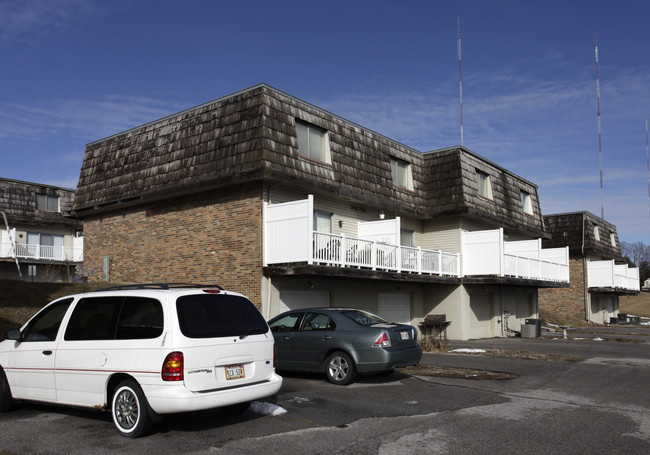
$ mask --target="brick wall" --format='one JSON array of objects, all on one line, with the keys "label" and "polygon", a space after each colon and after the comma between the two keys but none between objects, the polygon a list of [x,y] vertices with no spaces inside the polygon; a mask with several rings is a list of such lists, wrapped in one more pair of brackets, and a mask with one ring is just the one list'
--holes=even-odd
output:
[{"label": "brick wall", "polygon": [[582,257],[576,256],[570,258],[569,264],[570,270],[570,288],[541,288],[538,290],[539,302],[539,307],[550,311],[554,313],[569,316],[580,319],[585,319],[584,302],[584,265]]},{"label": "brick wall", "polygon": [[201,193],[167,200],[85,219],[84,269],[93,281],[103,280],[103,257],[111,256],[110,282],[117,283],[173,282],[186,282],[218,284],[227,289],[245,294],[261,308],[262,248],[262,186],[258,183]]}]

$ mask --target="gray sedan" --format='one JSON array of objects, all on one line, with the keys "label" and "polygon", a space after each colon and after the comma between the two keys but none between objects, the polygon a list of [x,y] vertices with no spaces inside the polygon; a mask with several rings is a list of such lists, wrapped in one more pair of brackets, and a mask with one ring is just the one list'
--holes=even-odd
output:
[{"label": "gray sedan", "polygon": [[285,312],[270,320],[269,324],[276,341],[278,370],[324,372],[330,382],[340,385],[351,384],[358,373],[367,373],[390,374],[394,368],[417,365],[421,359],[422,349],[417,340],[417,330],[411,325],[394,323],[362,310],[342,308],[311,308]]}]

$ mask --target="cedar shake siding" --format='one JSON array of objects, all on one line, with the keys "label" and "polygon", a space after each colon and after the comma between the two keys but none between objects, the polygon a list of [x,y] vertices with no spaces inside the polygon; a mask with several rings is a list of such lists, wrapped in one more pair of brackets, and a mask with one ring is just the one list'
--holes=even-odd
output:
[{"label": "cedar shake siding", "polygon": [[[561,214],[545,215],[544,220],[547,230],[552,237],[543,241],[544,248],[553,248],[559,246],[569,246],[571,255],[584,255],[593,259],[622,259],[619,241],[617,235],[616,226],[587,211]],[[599,235],[599,241],[595,237],[595,227],[598,227]],[[614,239],[614,246],[612,242],[612,234]]]},{"label": "cedar shake siding", "polygon": [[[461,214],[488,220],[495,225],[533,236],[543,236],[543,227],[536,186],[462,147],[430,152],[424,154],[263,84],[87,145],[73,209],[80,217],[167,198],[251,181],[282,182],[307,191],[360,202],[389,211],[422,219]],[[302,156],[298,151],[296,118],[327,131],[331,162],[323,162]],[[412,176],[412,190],[394,185],[391,172],[391,158],[409,163]],[[477,194],[477,168],[491,175],[493,198],[487,201]],[[520,198],[522,189],[530,193],[534,210],[532,216],[522,212]]]},{"label": "cedar shake siding", "polygon": [[[64,217],[71,211],[74,197],[74,190],[70,189],[35,183],[6,179],[0,179],[0,208],[6,215],[11,225],[16,224],[38,226],[42,225],[64,227],[72,229],[81,229],[82,225],[80,220]],[[36,194],[42,195],[55,196],[59,198],[59,212],[36,209]],[[3,223],[2,229],[6,228]]]}]

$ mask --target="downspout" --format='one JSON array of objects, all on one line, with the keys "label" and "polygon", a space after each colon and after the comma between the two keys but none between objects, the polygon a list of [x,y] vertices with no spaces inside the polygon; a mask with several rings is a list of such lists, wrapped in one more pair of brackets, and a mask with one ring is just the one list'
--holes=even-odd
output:
[{"label": "downspout", "polygon": [[14,257],[20,279],[22,281],[24,280],[22,274],[19,263],[15,241],[11,236],[11,234],[8,222],[6,215],[4,211],[0,211],[3,217],[9,238],[13,257]]},{"label": "downspout", "polygon": [[585,320],[588,322],[593,324],[590,318],[590,306],[588,300],[588,294],[587,271],[587,262],[585,254],[585,214],[583,211],[582,216],[582,238],[581,251],[583,262],[583,296],[584,302]]}]

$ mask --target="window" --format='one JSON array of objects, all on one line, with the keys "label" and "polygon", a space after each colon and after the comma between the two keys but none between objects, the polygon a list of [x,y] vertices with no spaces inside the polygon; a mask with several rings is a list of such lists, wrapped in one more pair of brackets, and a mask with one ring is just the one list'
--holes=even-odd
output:
[{"label": "window", "polygon": [[178,297],[176,305],[179,324],[182,334],[189,338],[209,338],[238,336],[242,339],[249,335],[267,333],[268,329],[266,322],[257,308],[247,299],[241,296],[221,294],[210,294],[198,295],[194,294]]},{"label": "window", "polygon": [[410,230],[401,229],[400,234],[400,244],[401,246],[412,247],[414,246],[414,231]]},{"label": "window", "polygon": [[36,209],[38,210],[54,212],[60,212],[59,203],[59,197],[57,196],[41,194],[36,194]]},{"label": "window", "polygon": [[489,199],[493,199],[490,176],[486,173],[479,170],[477,170],[478,188],[479,195],[485,198]]},{"label": "window", "polygon": [[38,258],[60,260],[64,260],[64,236],[62,235],[27,232],[27,249],[29,257],[34,258]]},{"label": "window", "polygon": [[400,187],[410,190],[413,190],[413,185],[411,169],[411,164],[403,160],[396,158],[392,157],[390,158],[391,172],[394,185]]},{"label": "window", "polygon": [[313,226],[313,230],[319,232],[328,233],[332,233],[332,215],[333,214],[319,211],[314,211]]},{"label": "window", "polygon": [[521,192],[521,196],[522,208],[525,213],[529,214],[533,214],[532,204],[532,200],[531,195],[527,192],[522,190]]},{"label": "window", "polygon": [[53,304],[49,306],[32,319],[21,334],[21,341],[53,341],[56,339],[60,325],[73,299],[69,298]]},{"label": "window", "polygon": [[317,313],[307,313],[303,320],[302,325],[300,330],[304,331],[317,330],[335,330],[336,324],[329,317],[323,314]]},{"label": "window", "polygon": [[272,332],[290,332],[294,331],[297,322],[301,314],[302,313],[291,313],[277,320],[270,324],[270,328]]},{"label": "window", "polygon": [[296,127],[299,153],[304,156],[309,158],[327,163],[331,163],[328,136],[326,131],[314,125],[296,119]]},{"label": "window", "polygon": [[594,226],[594,237],[596,241],[600,241],[599,228],[598,226]]},{"label": "window", "polygon": [[158,338],[163,332],[163,316],[162,307],[159,301],[154,298],[130,297],[108,297],[86,298],[80,300],[71,316],[65,335],[65,339],[70,341],[91,340],[110,340],[117,339],[126,340]]},{"label": "window", "polygon": [[610,233],[610,241],[612,246],[615,247],[616,247],[616,238],[614,232]]}]

